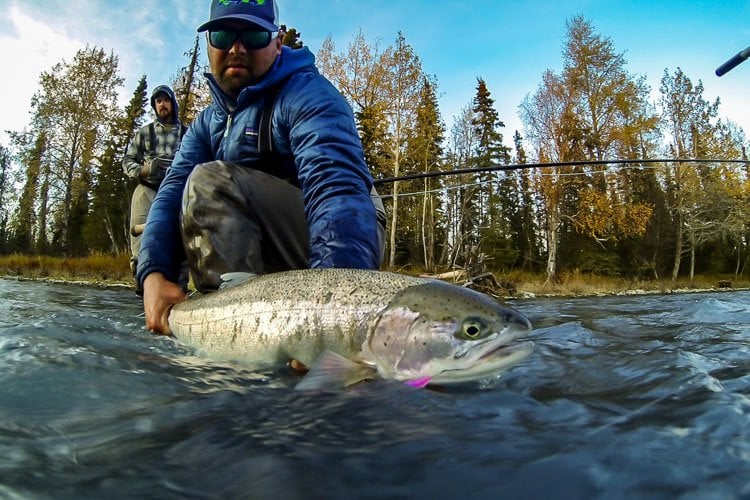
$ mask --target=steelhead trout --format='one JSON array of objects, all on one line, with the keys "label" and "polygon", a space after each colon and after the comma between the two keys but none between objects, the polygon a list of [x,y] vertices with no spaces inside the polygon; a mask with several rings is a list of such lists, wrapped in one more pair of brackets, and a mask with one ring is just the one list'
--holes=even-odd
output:
[{"label": "steelhead trout", "polygon": [[490,297],[473,290],[441,281],[378,271],[343,269],[310,269],[253,276],[237,285],[175,305],[168,318],[171,331],[179,341],[214,359],[231,360],[253,365],[280,363],[295,359],[311,368],[297,388],[341,388],[369,378],[395,379],[416,386],[465,382],[491,377],[505,370],[530,354],[534,343],[516,341],[531,331],[530,321],[518,311],[501,305]]}]

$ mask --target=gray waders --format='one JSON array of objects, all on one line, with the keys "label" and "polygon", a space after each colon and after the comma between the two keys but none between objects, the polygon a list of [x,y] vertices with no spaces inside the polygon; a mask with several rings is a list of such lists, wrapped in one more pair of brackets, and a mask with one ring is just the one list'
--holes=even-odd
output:
[{"label": "gray waders", "polygon": [[230,163],[215,161],[196,166],[189,178],[183,194],[182,211],[182,238],[194,283],[199,292],[209,292],[219,288],[222,274],[232,272],[245,272],[259,274],[307,267],[309,239],[301,191],[286,181],[265,173]]},{"label": "gray waders", "polygon": [[[131,199],[130,220],[130,235],[131,255],[130,264],[134,277],[136,272],[142,234],[147,218],[150,209],[156,195],[156,190],[140,182],[135,188]],[[189,280],[189,274],[187,262],[183,262],[178,279],[178,285],[187,292]],[[142,291],[137,279],[135,281],[136,292],[140,295]]]},{"label": "gray waders", "polygon": [[[183,194],[181,220],[183,242],[194,284],[201,293],[217,290],[222,283],[221,274],[235,272],[261,274],[307,268],[309,261],[309,233],[301,190],[287,181],[263,172],[231,163],[216,161],[197,165],[189,177]],[[384,238],[384,227],[378,223],[378,232],[382,258]],[[377,208],[382,212],[382,202],[373,198]]]},{"label": "gray waders", "polygon": [[131,268],[134,272],[137,265],[137,260],[140,249],[141,234],[142,228],[140,232],[134,231],[134,228],[143,226],[146,222],[148,213],[156,195],[156,190],[143,184],[139,183],[135,188],[131,198],[130,215],[130,235],[131,257]]}]

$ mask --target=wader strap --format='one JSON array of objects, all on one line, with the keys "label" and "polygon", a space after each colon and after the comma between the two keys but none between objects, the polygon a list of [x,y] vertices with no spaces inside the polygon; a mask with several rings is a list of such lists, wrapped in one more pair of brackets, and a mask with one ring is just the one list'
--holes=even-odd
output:
[{"label": "wader strap", "polygon": [[150,153],[155,156],[156,156],[156,138],[154,122],[150,122],[152,123],[149,123],[149,141],[150,139],[149,147]]},{"label": "wader strap", "polygon": [[285,82],[276,86],[267,100],[262,110],[259,124],[257,144],[257,149],[260,159],[252,168],[258,170],[285,180],[296,187],[300,187],[299,181],[296,175],[296,169],[288,164],[284,157],[275,152],[273,146],[272,119],[276,101],[280,92],[283,87]]},{"label": "wader strap", "polygon": [[277,87],[273,92],[263,109],[260,120],[258,136],[258,152],[262,157],[273,153],[272,119],[273,112],[276,100],[281,87]]}]

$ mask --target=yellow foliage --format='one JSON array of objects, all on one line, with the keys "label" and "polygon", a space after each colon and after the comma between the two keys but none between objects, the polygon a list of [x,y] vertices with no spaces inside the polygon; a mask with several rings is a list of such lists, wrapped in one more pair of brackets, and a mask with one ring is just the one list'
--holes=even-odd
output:
[{"label": "yellow foliage", "polygon": [[616,240],[624,236],[638,236],[644,234],[653,213],[653,208],[649,205],[643,203],[621,204],[614,204],[605,192],[591,188],[586,188],[579,195],[579,211],[574,220],[575,229],[580,233],[599,240]]}]

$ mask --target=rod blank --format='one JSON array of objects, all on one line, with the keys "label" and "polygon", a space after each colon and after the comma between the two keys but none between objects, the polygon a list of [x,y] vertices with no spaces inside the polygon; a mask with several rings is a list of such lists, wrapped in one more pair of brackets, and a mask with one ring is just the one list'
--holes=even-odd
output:
[{"label": "rod blank", "polygon": [[738,53],[715,70],[716,75],[720,77],[722,76],[741,63],[749,57],[750,57],[750,47],[748,47],[742,51]]}]

